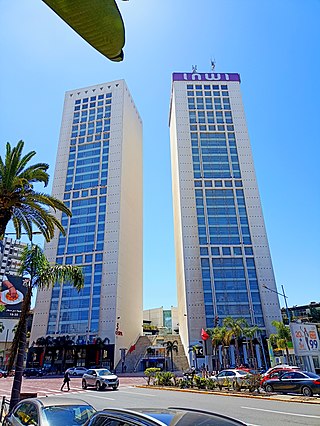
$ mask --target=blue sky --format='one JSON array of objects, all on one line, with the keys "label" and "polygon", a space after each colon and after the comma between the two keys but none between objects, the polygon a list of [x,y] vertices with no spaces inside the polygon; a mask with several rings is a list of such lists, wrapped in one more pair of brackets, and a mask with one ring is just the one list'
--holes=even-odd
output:
[{"label": "blue sky", "polygon": [[319,207],[319,141],[320,58],[319,51],[320,29],[320,0],[284,0],[280,1],[234,0],[219,1],[215,0],[132,0],[118,3],[125,22],[126,31],[125,60],[121,63],[110,62],[80,38],[40,0],[0,0],[1,9],[0,24],[0,93],[2,106],[0,116],[0,147],[3,154],[5,142],[9,141],[14,144],[21,139],[25,140],[26,150],[37,150],[36,161],[50,163],[50,175],[53,176],[65,91],[118,79],[125,79],[143,120],[144,130],[144,308],[176,305],[175,268],[168,119],[172,72],[191,71],[191,66],[196,64],[199,72],[210,72],[210,58],[215,58],[217,72],[239,72],[242,80],[241,86],[263,209],[278,289],[284,284],[290,306],[319,300],[320,259],[318,241],[320,234]]}]

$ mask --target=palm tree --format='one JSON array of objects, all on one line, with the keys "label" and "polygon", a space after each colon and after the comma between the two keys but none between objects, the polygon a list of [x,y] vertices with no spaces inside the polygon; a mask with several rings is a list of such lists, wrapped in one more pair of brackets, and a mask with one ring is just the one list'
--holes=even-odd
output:
[{"label": "palm tree", "polygon": [[221,325],[220,330],[222,342],[222,353],[223,363],[223,367],[226,368],[228,367],[227,362],[228,359],[226,350],[230,345],[233,335],[231,330],[228,330],[226,326],[222,326]]},{"label": "palm tree", "polygon": [[[214,349],[215,367],[216,371],[220,371],[220,361],[218,353],[219,349],[219,348],[222,344],[223,346],[224,340],[226,337],[226,328],[217,326],[212,329],[210,333],[209,332],[212,341],[212,345]],[[223,358],[224,356],[224,349],[223,351]]]},{"label": "palm tree", "polygon": [[247,321],[243,318],[234,319],[231,317],[226,317],[223,322],[224,326],[228,328],[232,334],[235,342],[236,360],[236,366],[240,366],[240,357],[238,339],[240,337],[243,335],[243,329],[244,327],[248,327],[248,325]]},{"label": "palm tree", "polygon": [[71,217],[71,212],[63,202],[49,195],[34,190],[34,183],[42,183],[47,186],[49,178],[47,171],[49,164],[41,163],[37,163],[33,165],[28,164],[37,152],[32,151],[23,156],[22,152],[24,145],[24,141],[19,141],[16,147],[11,147],[10,143],[6,143],[6,153],[4,158],[0,157],[0,240],[4,238],[5,231],[8,223],[11,219],[14,226],[17,239],[21,236],[22,227],[32,241],[32,225],[34,224],[41,232],[48,242],[54,237],[55,226],[65,235],[64,229],[60,222],[49,209],[59,210]]},{"label": "palm tree", "polygon": [[79,291],[84,285],[84,276],[80,267],[69,265],[51,265],[40,247],[36,245],[26,246],[21,255],[21,265],[18,273],[23,276],[27,275],[31,278],[27,281],[27,290],[22,304],[21,313],[16,332],[12,343],[8,365],[8,370],[12,369],[16,357],[14,382],[12,388],[10,406],[10,410],[19,401],[22,381],[24,355],[26,347],[26,319],[30,309],[31,297],[34,288],[44,289],[54,285],[56,283],[62,283],[66,282],[71,283]]},{"label": "palm tree", "polygon": [[175,370],[174,369],[173,358],[173,352],[178,353],[178,341],[176,340],[172,341],[168,341],[163,344],[166,346],[166,354],[169,355],[170,355],[171,363],[171,371]]},{"label": "palm tree", "polygon": [[253,366],[256,371],[257,369],[257,362],[254,350],[253,344],[253,340],[260,329],[258,326],[253,326],[249,327],[249,326],[243,328],[243,335],[249,339],[250,348],[250,352],[249,359],[251,358],[253,361]]},{"label": "palm tree", "polygon": [[286,352],[287,363],[290,364],[290,359],[289,355],[288,342],[291,341],[291,335],[289,327],[284,324],[283,322],[279,321],[272,321],[272,325],[277,329],[277,333],[275,334],[271,334],[269,337],[270,342],[272,345],[276,345],[279,349],[285,350]]}]

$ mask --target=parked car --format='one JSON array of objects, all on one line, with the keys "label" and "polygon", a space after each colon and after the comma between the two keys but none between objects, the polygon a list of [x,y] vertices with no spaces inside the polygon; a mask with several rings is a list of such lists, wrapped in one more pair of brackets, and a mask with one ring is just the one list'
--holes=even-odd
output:
[{"label": "parked car", "polygon": [[6,371],[2,369],[0,369],[0,378],[5,377],[7,377],[7,371]]},{"label": "parked car", "polygon": [[279,391],[283,393],[291,392],[296,393],[301,393],[305,396],[311,397],[314,394],[320,394],[320,376],[311,372],[292,370],[287,372],[286,372],[278,377],[269,379],[263,383],[263,387],[267,393],[268,392]]},{"label": "parked car", "polygon": [[7,376],[11,377],[14,376],[15,372],[15,370],[13,369],[8,372],[8,371],[4,369],[0,369],[0,378],[3,377],[9,377]]},{"label": "parked car", "polygon": [[90,369],[83,375],[82,382],[82,388],[85,389],[89,386],[95,387],[97,391],[102,390],[106,388],[111,388],[116,391],[119,385],[119,380],[117,376],[106,369],[100,368],[102,369]]},{"label": "parked car", "polygon": [[291,366],[287,364],[279,364],[275,366],[268,369],[264,374],[264,376],[270,374],[270,373],[275,371],[278,370],[286,369],[291,370],[299,370],[301,369],[297,366]]},{"label": "parked car", "polygon": [[87,368],[83,367],[71,367],[73,368],[69,368],[65,371],[68,371],[70,375],[77,376],[77,375],[81,376],[88,371]]},{"label": "parked car", "polygon": [[69,398],[64,399],[53,397],[46,397],[42,398],[35,398],[25,399],[19,402],[4,419],[3,426],[17,426],[26,425],[49,426],[56,426],[60,425],[71,426],[81,426],[85,424],[96,411],[91,405],[81,399]]},{"label": "parked car", "polygon": [[23,372],[23,376],[26,377],[30,377],[35,376],[40,377],[44,375],[44,373],[42,369],[40,368],[25,368]]},{"label": "parked car", "polygon": [[230,382],[233,387],[236,387],[236,384],[242,387],[246,387],[248,384],[248,378],[253,375],[252,374],[248,372],[242,370],[234,369],[227,369],[222,371],[216,375],[210,377],[214,380],[217,381],[220,386],[230,386]]},{"label": "parked car", "polygon": [[272,378],[277,378],[283,375],[284,373],[292,371],[297,371],[300,369],[298,368],[292,368],[284,367],[282,368],[278,368],[272,369],[269,373],[267,372],[261,377],[260,386],[263,386],[263,383],[268,380]]},{"label": "parked car", "polygon": [[209,426],[233,426],[246,425],[243,422],[223,415],[201,410],[181,408],[170,407],[167,409],[156,408],[138,409],[133,410],[123,409],[114,409],[112,408],[97,412],[87,422],[85,426],[119,425],[123,425],[140,426],[161,426],[181,424],[182,425],[199,425],[201,424]]}]

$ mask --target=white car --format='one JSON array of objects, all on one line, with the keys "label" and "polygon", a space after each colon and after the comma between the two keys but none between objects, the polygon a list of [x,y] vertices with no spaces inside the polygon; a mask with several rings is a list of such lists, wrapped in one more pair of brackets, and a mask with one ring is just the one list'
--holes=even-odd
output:
[{"label": "white car", "polygon": [[242,370],[236,369],[226,369],[214,376],[211,376],[211,380],[212,379],[218,382],[220,386],[227,386],[230,384],[234,385],[236,383],[241,386],[246,386],[248,381],[248,378],[253,375],[252,374],[248,372]]},{"label": "white car", "polygon": [[297,366],[293,366],[286,364],[279,364],[272,367],[270,368],[262,375],[263,377],[269,375],[273,372],[278,370],[287,369],[299,370],[301,369]]},{"label": "white car", "polygon": [[83,374],[87,372],[87,369],[84,367],[71,367],[73,368],[69,368],[66,370],[70,375],[75,376],[83,376]]},{"label": "white car", "polygon": [[82,388],[86,390],[88,386],[93,386],[98,391],[102,390],[106,388],[111,388],[116,391],[119,385],[119,380],[117,376],[109,371],[108,369],[104,368],[98,369],[90,369],[83,375],[82,382]]}]

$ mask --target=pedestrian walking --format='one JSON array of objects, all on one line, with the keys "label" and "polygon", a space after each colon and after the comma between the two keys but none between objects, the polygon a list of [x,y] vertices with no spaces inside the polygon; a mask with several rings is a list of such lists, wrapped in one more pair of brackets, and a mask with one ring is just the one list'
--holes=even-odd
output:
[{"label": "pedestrian walking", "polygon": [[67,389],[69,392],[70,388],[69,384],[70,380],[70,375],[68,371],[66,370],[64,374],[64,376],[63,383],[61,387],[61,392],[66,384],[67,384]]}]

